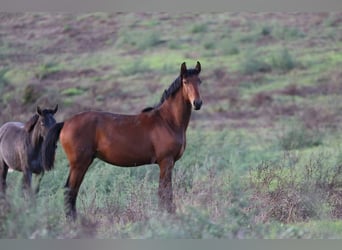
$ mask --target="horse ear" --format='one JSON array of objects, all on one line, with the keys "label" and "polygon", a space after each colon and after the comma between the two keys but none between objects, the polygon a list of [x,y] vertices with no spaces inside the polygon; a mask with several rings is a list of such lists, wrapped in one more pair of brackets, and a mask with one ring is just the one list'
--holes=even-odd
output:
[{"label": "horse ear", "polygon": [[38,115],[42,116],[43,113],[40,107],[38,106],[37,105],[36,111]]},{"label": "horse ear", "polygon": [[201,72],[201,65],[199,61],[198,60],[195,68],[197,70],[198,74]]},{"label": "horse ear", "polygon": [[57,103],[53,111],[51,112],[54,114],[57,112],[58,108],[58,104]]},{"label": "horse ear", "polygon": [[181,65],[180,74],[181,76],[185,76],[187,72],[186,64],[184,61]]}]

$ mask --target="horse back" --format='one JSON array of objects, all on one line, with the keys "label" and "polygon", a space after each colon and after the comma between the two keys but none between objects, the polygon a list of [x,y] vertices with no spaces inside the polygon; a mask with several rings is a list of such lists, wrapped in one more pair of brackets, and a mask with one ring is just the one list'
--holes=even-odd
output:
[{"label": "horse back", "polygon": [[[3,160],[10,168],[21,171],[21,158],[22,158],[25,157],[25,153],[28,147],[28,142],[29,138],[26,132],[23,128],[24,128],[24,124],[19,122],[6,122],[0,129],[0,160]],[[24,154],[22,157],[19,154]]]},{"label": "horse back", "polygon": [[155,159],[153,145],[150,136],[150,127],[152,124],[149,119],[146,119],[146,115],[128,115],[116,114],[105,112],[100,112],[91,111],[78,114],[65,121],[60,136],[60,141],[70,162],[79,162],[80,158],[90,160],[90,158],[98,158],[109,163],[120,166],[133,166],[154,163]]},{"label": "horse back", "polygon": [[15,141],[18,137],[22,137],[25,136],[26,132],[23,130],[24,126],[24,124],[19,122],[8,122],[6,123],[0,127],[0,142],[2,143],[3,139],[7,141],[3,143],[9,143]]}]

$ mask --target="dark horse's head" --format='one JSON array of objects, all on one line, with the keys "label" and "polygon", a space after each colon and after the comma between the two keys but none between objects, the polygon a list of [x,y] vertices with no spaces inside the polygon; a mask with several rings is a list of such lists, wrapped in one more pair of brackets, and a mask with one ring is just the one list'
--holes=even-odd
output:
[{"label": "dark horse's head", "polygon": [[202,104],[202,100],[199,91],[198,87],[201,82],[199,75],[201,71],[201,65],[197,60],[197,63],[194,69],[187,69],[185,62],[184,61],[181,65],[180,74],[181,83],[183,86],[183,93],[185,97],[195,110],[199,110],[201,108]]},{"label": "dark horse's head", "polygon": [[199,75],[201,71],[201,64],[197,61],[195,68],[191,69],[187,69],[185,61],[181,65],[180,74],[172,84],[171,84],[169,88],[164,91],[159,103],[153,107],[148,107],[142,110],[142,112],[148,112],[157,108],[161,106],[165,100],[172,96],[176,93],[181,89],[182,91],[183,97],[186,102],[191,105],[194,110],[199,110],[202,105],[202,101],[199,90],[199,86],[201,82]]},{"label": "dark horse's head", "polygon": [[49,130],[56,122],[54,115],[57,111],[58,109],[58,105],[56,105],[54,109],[41,109],[38,105],[36,109],[36,113],[25,125],[25,129],[29,132],[33,132],[35,137],[38,139],[39,138],[45,138]]}]

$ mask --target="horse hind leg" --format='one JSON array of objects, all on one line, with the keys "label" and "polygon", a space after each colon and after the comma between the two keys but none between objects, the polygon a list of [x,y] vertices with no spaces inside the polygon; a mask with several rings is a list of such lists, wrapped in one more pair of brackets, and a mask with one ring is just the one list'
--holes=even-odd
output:
[{"label": "horse hind leg", "polygon": [[6,190],[7,186],[6,179],[8,171],[8,167],[5,162],[1,161],[0,162],[0,173],[1,177],[0,178],[1,178],[0,183],[1,181],[0,186],[0,190],[1,194],[5,195],[6,194]]},{"label": "horse hind leg", "polygon": [[65,211],[67,219],[70,220],[75,221],[77,217],[76,210],[76,201],[77,193],[76,193],[69,187],[70,173],[65,184],[64,201]]},{"label": "horse hind leg", "polygon": [[70,220],[75,221],[77,218],[76,205],[76,201],[79,189],[85,175],[85,174],[93,159],[88,160],[85,164],[70,164],[69,176],[65,185],[65,191],[64,195],[65,203],[65,210],[67,219]]}]

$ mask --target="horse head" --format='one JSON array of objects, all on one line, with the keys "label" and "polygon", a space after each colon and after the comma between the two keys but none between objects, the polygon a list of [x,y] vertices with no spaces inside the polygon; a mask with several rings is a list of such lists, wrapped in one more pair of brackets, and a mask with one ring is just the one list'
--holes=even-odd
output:
[{"label": "horse head", "polygon": [[185,62],[182,63],[180,71],[180,75],[183,87],[183,93],[185,98],[190,102],[192,106],[195,110],[199,110],[201,108],[202,104],[202,100],[200,95],[199,88],[198,88],[201,82],[199,75],[201,71],[201,64],[197,61],[196,67],[193,69],[187,69]]},{"label": "horse head", "polygon": [[38,141],[45,138],[47,134],[49,129],[56,123],[56,121],[53,115],[57,112],[58,108],[57,104],[54,109],[42,109],[38,106],[37,106],[35,115],[31,117],[29,121],[25,123],[24,128],[29,134],[33,133],[34,141]]},{"label": "horse head", "polygon": [[36,115],[38,115],[38,120],[37,118],[36,126],[39,136],[45,138],[49,130],[56,122],[54,115],[57,112],[58,108],[58,104],[57,104],[54,109],[42,109],[38,106],[37,105],[36,111]]}]

